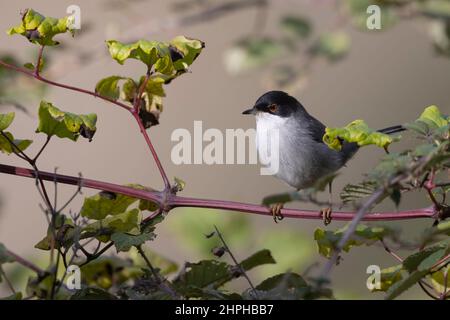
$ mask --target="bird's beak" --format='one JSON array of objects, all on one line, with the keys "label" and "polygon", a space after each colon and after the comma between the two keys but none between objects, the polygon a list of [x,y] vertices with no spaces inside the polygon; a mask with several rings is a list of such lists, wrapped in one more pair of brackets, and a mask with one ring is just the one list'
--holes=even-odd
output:
[{"label": "bird's beak", "polygon": [[252,108],[244,111],[241,113],[245,115],[254,114],[252,115],[256,114],[256,110],[254,107]]}]

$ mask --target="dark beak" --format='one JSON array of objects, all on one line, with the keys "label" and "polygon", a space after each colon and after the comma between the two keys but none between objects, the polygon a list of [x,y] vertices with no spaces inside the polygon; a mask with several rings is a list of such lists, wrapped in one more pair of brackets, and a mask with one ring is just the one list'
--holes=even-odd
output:
[{"label": "dark beak", "polygon": [[256,109],[255,108],[251,108],[251,109],[246,110],[241,113],[245,115],[251,114],[255,114],[256,113]]}]

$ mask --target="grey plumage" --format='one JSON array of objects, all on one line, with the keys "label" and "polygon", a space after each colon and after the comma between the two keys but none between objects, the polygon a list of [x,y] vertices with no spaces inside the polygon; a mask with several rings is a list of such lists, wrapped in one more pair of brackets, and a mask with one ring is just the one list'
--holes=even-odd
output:
[{"label": "grey plumage", "polygon": [[[349,159],[359,150],[357,144],[344,142],[341,151],[336,151],[329,148],[322,140],[325,130],[325,125],[309,114],[301,104],[296,99],[281,91],[270,91],[259,98],[252,109],[247,110],[243,113],[256,115],[257,129],[258,150],[260,153],[260,143],[266,139],[267,129],[278,129],[279,135],[279,170],[275,175],[296,189],[302,189],[310,187],[321,178],[335,172],[344,166]],[[402,126],[392,126],[378,131],[390,134],[404,130]]]}]

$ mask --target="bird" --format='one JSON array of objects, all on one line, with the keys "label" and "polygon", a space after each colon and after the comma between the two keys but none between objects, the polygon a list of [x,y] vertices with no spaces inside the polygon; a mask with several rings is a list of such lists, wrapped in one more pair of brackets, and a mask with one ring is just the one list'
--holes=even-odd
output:
[{"label": "bird", "polygon": [[[278,130],[279,147],[279,166],[277,171],[274,175],[298,191],[314,186],[320,179],[333,174],[343,167],[352,158],[359,148],[358,143],[342,141],[342,147],[340,151],[333,150],[323,142],[326,126],[307,112],[303,105],[294,97],[283,91],[268,91],[258,98],[253,107],[242,112],[246,115],[254,115],[256,119],[256,142],[258,154],[261,158],[262,146],[268,140],[268,130]],[[281,211],[283,204],[278,202],[270,208],[275,223],[283,218]],[[402,125],[395,125],[376,131],[387,134],[392,134],[406,130]],[[331,222],[331,208],[325,208],[320,211],[326,226]],[[331,182],[329,183],[329,191],[331,197]]]}]

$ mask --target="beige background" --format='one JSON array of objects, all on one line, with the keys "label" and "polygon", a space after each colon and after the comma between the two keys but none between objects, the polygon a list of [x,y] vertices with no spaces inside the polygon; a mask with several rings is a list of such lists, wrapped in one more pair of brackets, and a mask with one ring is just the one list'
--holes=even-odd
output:
[{"label": "beige background", "polygon": [[[426,23],[416,22],[402,22],[383,33],[361,33],[349,27],[352,43],[351,51],[347,59],[332,65],[322,62],[313,67],[306,89],[294,93],[311,113],[328,125],[339,126],[358,118],[366,119],[371,127],[381,127],[406,122],[415,118],[425,106],[436,104],[445,112],[450,112],[450,96],[448,84],[450,79],[450,60],[435,56],[427,34]],[[254,128],[254,120],[241,115],[241,111],[252,104],[266,89],[262,85],[263,69],[234,77],[226,73],[223,64],[223,53],[233,41],[248,33],[253,26],[254,10],[245,10],[214,21],[179,30],[171,30],[150,36],[157,39],[169,39],[178,34],[183,34],[206,41],[206,49],[192,67],[192,72],[176,80],[169,86],[160,125],[150,130],[150,135],[170,177],[176,176],[186,180],[187,186],[184,195],[259,203],[265,195],[290,189],[272,177],[260,176],[258,166],[240,165],[204,165],[176,166],[171,163],[170,154],[173,144],[170,140],[171,132],[178,127],[192,130],[194,120],[204,120],[204,128]],[[65,110],[82,113],[96,112],[99,118],[97,134],[93,142],[54,141],[42,157],[40,168],[51,172],[57,166],[61,173],[76,175],[80,171],[86,177],[120,183],[134,182],[157,187],[162,186],[152,159],[131,118],[124,111],[92,98],[55,88],[50,91],[46,98]],[[171,16],[169,1],[131,1],[119,9],[112,9],[107,1],[91,1],[77,0],[82,12],[82,23],[89,26],[89,31],[75,40],[65,36],[58,37],[71,49],[52,54],[53,62],[69,70],[56,76],[58,81],[93,89],[97,80],[112,74],[138,76],[142,70],[138,63],[127,63],[124,67],[111,60],[104,49],[96,60],[73,68],[73,53],[93,47],[102,48],[104,39],[117,36],[114,30],[128,27],[137,21]],[[0,192],[3,204],[0,213],[0,240],[17,253],[29,255],[35,254],[32,246],[45,232],[45,221],[38,207],[40,199],[31,180],[0,174]],[[365,268],[372,263],[387,266],[396,263],[379,248],[367,250],[363,248],[345,256],[344,263],[332,274],[337,288],[348,288],[347,295],[354,298],[381,296],[367,294],[365,287]],[[265,32],[273,34],[280,14],[293,11],[311,16],[319,29],[326,29],[332,24],[334,16],[331,7],[326,5],[312,5],[310,1],[282,1],[277,5],[271,5]],[[19,10],[29,6],[49,16],[62,16],[73,1],[27,1],[18,0],[0,2],[0,30],[5,30],[19,21]],[[379,150],[368,148],[359,153],[350,163],[336,183],[335,191],[345,183],[359,178],[374,165],[382,154]],[[163,226],[152,248],[180,262],[186,259],[197,260],[181,249],[173,235]],[[17,136],[37,138],[32,150],[36,150],[44,137],[34,135],[38,100],[26,107],[32,112],[30,116],[18,112],[13,129]],[[291,228],[312,238],[314,229],[321,226],[319,221],[284,220],[280,227],[267,218],[255,216],[250,218],[256,227]],[[0,51],[19,54],[23,62],[36,50],[20,36],[10,37],[0,31]],[[427,203],[423,196],[410,195],[402,204],[403,208],[421,207]],[[429,225],[429,221],[402,222],[405,232],[413,238],[418,227]],[[0,155],[1,163],[25,164],[5,155]],[[168,223],[182,214],[184,210],[174,210],[167,219]],[[61,187],[61,199],[73,189]],[[412,291],[409,297],[424,297],[420,293]],[[72,209],[78,210],[81,199],[72,205]],[[310,262],[323,260],[315,255]],[[379,209],[388,209],[391,205],[382,205]],[[337,228],[341,224],[333,223],[330,228]],[[294,204],[298,207],[312,207],[302,204]],[[85,196],[93,193],[88,190],[84,190]],[[264,243],[264,234],[260,234],[261,242]]]}]

